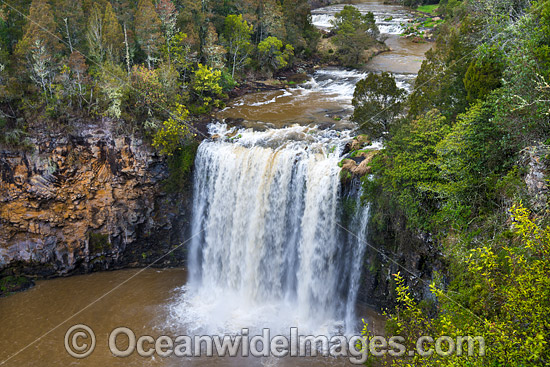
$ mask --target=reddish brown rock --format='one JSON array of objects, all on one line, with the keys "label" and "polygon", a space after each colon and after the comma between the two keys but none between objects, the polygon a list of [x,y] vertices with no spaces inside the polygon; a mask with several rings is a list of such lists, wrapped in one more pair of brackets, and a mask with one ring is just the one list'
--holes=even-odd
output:
[{"label": "reddish brown rock", "polygon": [[[108,131],[90,128],[79,131],[79,136],[37,136],[33,137],[35,150],[31,152],[12,150],[0,151],[0,274],[19,273],[48,276],[152,262],[183,240],[190,216],[186,209],[190,199],[190,193],[167,193],[163,191],[163,181],[169,176],[165,161],[139,139],[114,136]],[[167,258],[174,263],[181,263],[184,258],[182,250]],[[161,259],[158,264],[166,264],[167,259]]]}]

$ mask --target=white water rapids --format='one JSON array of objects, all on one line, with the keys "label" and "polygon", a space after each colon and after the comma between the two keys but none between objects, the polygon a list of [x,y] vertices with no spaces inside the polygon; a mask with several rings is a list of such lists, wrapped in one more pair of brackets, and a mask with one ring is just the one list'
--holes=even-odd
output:
[{"label": "white water rapids", "polygon": [[[352,5],[355,7],[363,14],[370,12],[372,12],[375,18],[376,23],[379,29],[381,34],[390,34],[397,35],[402,33],[404,29],[404,25],[411,19],[411,14],[401,7],[393,5],[382,5],[375,3],[365,3]],[[338,4],[315,10],[312,11],[312,24],[321,29],[328,30],[332,27],[332,23],[335,19],[335,14],[341,11],[346,4]]]},{"label": "white water rapids", "polygon": [[[350,133],[299,126],[263,131],[228,129],[225,124],[211,125],[211,134],[219,136],[218,140],[202,142],[196,160],[193,213],[193,239],[189,256],[190,278],[184,295],[175,313],[193,331],[210,333],[237,332],[242,328],[269,328],[283,332],[297,326],[300,331],[325,334],[352,332],[357,325],[354,313],[366,235],[367,208],[359,206],[359,196],[342,193],[338,163],[345,142],[350,140]],[[359,230],[356,237],[342,230],[338,225],[347,223]],[[344,213],[342,200],[353,207]]]}]

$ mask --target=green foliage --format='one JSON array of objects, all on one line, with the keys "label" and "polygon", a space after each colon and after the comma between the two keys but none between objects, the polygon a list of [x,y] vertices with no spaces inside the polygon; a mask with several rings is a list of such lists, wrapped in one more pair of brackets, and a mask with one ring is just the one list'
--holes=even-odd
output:
[{"label": "green foliage", "polygon": [[503,131],[496,126],[493,120],[492,108],[490,104],[481,102],[471,107],[466,113],[458,116],[457,121],[448,135],[436,145],[437,161],[442,182],[438,189],[444,203],[439,216],[441,221],[456,226],[458,222],[462,228],[471,220],[471,216],[480,217],[486,212],[496,210],[494,206],[498,201],[497,194],[495,188],[498,178],[510,169],[508,165],[513,155],[506,143]]},{"label": "green foliage", "polygon": [[0,145],[19,148],[28,148],[33,147],[27,137],[28,135],[26,131],[26,128],[22,122],[23,121],[10,121],[2,116],[0,119]]},{"label": "green foliage", "polygon": [[125,71],[118,65],[106,63],[101,70],[99,76],[99,87],[102,93],[103,101],[106,106],[102,108],[105,112],[106,115],[114,118],[120,118],[126,106],[130,92],[128,77]]},{"label": "green foliage", "polygon": [[111,4],[107,2],[104,15],[102,29],[102,41],[106,51],[107,56],[111,62],[118,62],[122,55],[124,37],[122,32],[122,28],[117,19]]},{"label": "green foliage", "polygon": [[360,64],[363,52],[367,47],[375,43],[379,33],[378,27],[376,26],[374,16],[372,12],[362,15],[356,7],[349,5],[345,5],[342,11],[336,14],[332,24],[336,33],[334,38],[334,42],[339,48],[339,57],[344,64],[350,66],[355,66]]},{"label": "green foliage", "polygon": [[490,92],[500,87],[500,79],[502,75],[502,71],[498,64],[494,62],[473,61],[468,68],[464,77],[464,84],[467,95],[468,102],[473,103],[479,99],[484,99],[488,96]]},{"label": "green foliage", "polygon": [[[447,21],[441,25],[436,47],[428,53],[408,101],[409,111],[381,152],[371,163],[373,178],[363,180],[366,196],[373,204],[372,225],[381,230],[403,228],[402,223],[414,234],[424,233],[434,240],[448,266],[431,286],[436,302],[419,302],[412,297],[413,284],[396,275],[396,293],[399,306],[391,313],[386,330],[389,334],[404,336],[410,350],[420,335],[457,337],[466,335],[483,337],[487,348],[485,356],[473,358],[457,355],[424,357],[420,355],[384,360],[382,364],[397,366],[547,366],[549,359],[550,280],[550,228],[544,226],[548,221],[548,205],[539,197],[545,191],[526,185],[526,174],[547,174],[533,172],[533,165],[545,165],[547,157],[528,155],[536,149],[545,150],[549,135],[548,104],[550,93],[548,74],[548,1],[527,2],[461,1],[450,0],[441,4],[440,9]],[[532,206],[533,214],[515,201]]]},{"label": "green foliage", "polygon": [[235,88],[238,84],[234,79],[228,72],[224,70],[221,75],[220,83],[222,87],[222,90],[225,92],[229,91]]},{"label": "green foliage", "polygon": [[441,33],[436,42],[436,47],[426,53],[426,59],[423,63],[415,82],[415,86],[409,99],[409,108],[408,119],[414,119],[435,108],[442,112],[445,116],[453,118],[466,109],[468,102],[466,98],[466,91],[463,80],[469,65],[467,56],[471,51],[472,45],[461,37],[460,29],[468,30],[477,29],[470,19],[465,19],[459,29],[447,25],[441,28]]},{"label": "green foliage", "polygon": [[228,59],[231,60],[231,65],[232,69],[231,76],[234,77],[235,71],[240,69],[246,63],[250,50],[250,43],[253,26],[248,24],[246,20],[243,19],[242,14],[238,15],[228,15],[225,20],[223,36],[229,55]]},{"label": "green foliage", "polygon": [[437,207],[439,197],[438,188],[441,183],[440,170],[437,164],[437,157],[436,146],[449,132],[448,120],[435,109],[424,116],[401,128],[387,144],[383,154],[375,157],[372,164],[377,176],[378,184],[384,188],[385,194],[391,198],[392,202],[404,211],[410,226],[418,228],[427,229],[432,225],[432,218]]},{"label": "green foliage", "polygon": [[[210,66],[215,72],[225,70],[226,61],[231,76],[223,74],[220,82],[224,91],[235,88],[238,77],[249,76],[260,70],[271,72],[289,65],[294,60],[294,49],[299,57],[310,57],[315,50],[319,33],[311,23],[311,13],[307,0],[274,1],[266,0],[257,4],[249,0],[221,2],[217,1],[167,0],[112,1],[66,0],[21,0],[1,10],[0,23],[0,111],[15,118],[23,116],[35,121],[76,121],[75,117],[89,117],[106,116],[117,119],[116,127],[127,132],[152,132],[168,117],[167,107],[179,103],[187,105],[193,114],[209,113],[215,106],[222,106],[222,95],[214,88],[209,91],[200,86],[203,75],[195,76],[193,70],[204,73],[199,64]],[[283,41],[283,48],[266,50],[261,56],[255,47],[270,36]],[[14,130],[12,136],[19,134]],[[149,72],[144,71],[144,64]]]},{"label": "green foliage", "polygon": [[172,155],[189,141],[192,136],[189,130],[187,118],[188,118],[188,110],[183,105],[177,104],[169,119],[163,122],[162,127],[155,133],[153,140],[153,146],[158,149],[161,154]]},{"label": "green foliage", "polygon": [[132,87],[135,92],[134,96],[135,100],[135,107],[141,109],[151,115],[151,111],[157,109],[161,109],[166,106],[168,101],[163,89],[163,84],[160,79],[158,69],[149,69],[143,66],[135,65],[132,70],[131,79],[132,77]]},{"label": "green foliage", "polygon": [[533,16],[537,31],[533,35],[534,46],[532,51],[537,60],[541,65],[542,73],[547,79],[550,78],[550,1],[546,0],[540,0],[535,2],[532,10]]},{"label": "green foliage", "polygon": [[550,338],[550,329],[546,327],[550,314],[550,227],[543,228],[530,218],[530,212],[520,204],[512,206],[510,213],[514,223],[514,233],[509,241],[502,238],[497,242],[483,244],[471,250],[464,260],[467,265],[446,292],[434,282],[430,287],[437,300],[439,312],[431,318],[411,296],[409,290],[400,274],[396,274],[396,289],[399,306],[390,316],[389,326],[393,335],[403,335],[408,347],[413,349],[418,336],[430,335],[435,338],[444,335],[454,338],[458,336],[478,336],[485,339],[485,356],[468,357],[466,353],[447,356],[432,355],[428,357],[417,355],[411,358],[401,358],[384,362],[384,365],[399,366],[500,366],[508,365],[519,366],[545,366],[550,357],[548,345]]},{"label": "green foliage", "polygon": [[494,93],[499,98],[496,107],[495,118],[500,126],[512,137],[511,141],[519,150],[523,146],[531,145],[537,142],[546,140],[550,133],[550,126],[548,122],[548,101],[550,97],[550,77],[548,73],[548,59],[544,59],[541,53],[545,48],[545,42],[548,42],[548,35],[544,36],[544,26],[540,23],[544,16],[544,6],[548,6],[548,1],[539,3],[510,29],[503,31],[510,40],[503,46],[497,43],[491,47],[503,47],[505,55],[504,59],[505,65],[503,73],[503,87]]},{"label": "green foliage", "polygon": [[378,139],[383,138],[390,132],[397,117],[400,113],[402,109],[402,104],[405,94],[405,90],[398,88],[392,75],[385,72],[380,74],[371,73],[364,79],[358,82],[355,89],[352,103],[354,107],[354,112],[351,120],[358,123],[361,129],[372,139]]},{"label": "green foliage", "polygon": [[59,41],[60,38],[57,32],[57,29],[52,8],[47,0],[33,0],[30,7],[28,21],[25,27],[25,32],[22,39],[17,46],[16,54],[23,58],[28,54],[37,42],[41,44],[44,48],[46,53],[52,57],[56,56],[61,50],[63,46]]},{"label": "green foliage", "polygon": [[426,5],[418,6],[416,10],[427,13],[436,13],[439,7],[439,4],[434,4],[430,5]]},{"label": "green foliage", "polygon": [[171,155],[167,157],[167,161],[170,173],[170,175],[164,183],[164,189],[168,192],[181,192],[190,188],[190,184],[189,180],[191,176],[190,173],[193,166],[198,145],[194,142],[190,141],[181,146]]},{"label": "green foliage", "polygon": [[191,86],[195,103],[193,107],[196,113],[205,113],[211,111],[212,108],[224,106],[220,98],[222,97],[223,91],[221,83],[221,76],[222,74],[220,70],[214,70],[205,65],[199,64],[194,76],[193,82]]},{"label": "green foliage", "polygon": [[20,291],[30,287],[33,285],[33,282],[24,276],[11,275],[0,278],[0,296],[11,294],[9,293]]},{"label": "green foliage", "polygon": [[171,61],[178,71],[180,75],[182,83],[186,81],[186,76],[191,68],[192,64],[190,53],[191,49],[190,45],[187,40],[188,38],[187,34],[181,32],[177,32],[171,40],[170,47]]},{"label": "green foliage", "polygon": [[283,46],[282,41],[281,41],[275,37],[270,36],[258,44],[258,51],[260,59],[260,65],[270,71],[281,69],[286,67],[289,63],[290,58],[294,55],[294,48],[290,45],[287,44],[282,50]]},{"label": "green foliage", "polygon": [[282,7],[284,19],[284,23],[286,28],[286,38],[285,43],[292,45],[297,55],[308,58],[316,49],[320,37],[320,33],[313,25],[311,22],[311,16],[310,7],[307,0],[282,0]]},{"label": "green foliage", "polygon": [[151,0],[139,0],[135,22],[137,40],[142,50],[146,55],[146,60],[149,70],[157,61],[161,48],[165,41],[162,32],[162,23]]}]

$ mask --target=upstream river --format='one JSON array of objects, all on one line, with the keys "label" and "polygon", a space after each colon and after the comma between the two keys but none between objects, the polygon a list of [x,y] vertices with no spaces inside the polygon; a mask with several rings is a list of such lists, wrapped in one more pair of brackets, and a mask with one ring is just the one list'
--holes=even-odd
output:
[{"label": "upstream river", "polygon": [[[217,116],[221,118],[245,119],[244,125],[257,128],[262,126],[273,127],[287,126],[294,123],[308,124],[312,123],[324,126],[333,126],[339,129],[347,129],[355,127],[347,122],[347,118],[353,110],[351,105],[355,84],[366,76],[369,71],[386,71],[392,73],[400,87],[410,90],[411,87],[424,59],[424,55],[431,47],[431,43],[417,43],[408,38],[400,36],[406,23],[412,19],[409,11],[400,5],[387,5],[377,0],[359,2],[354,4],[362,13],[373,12],[381,33],[391,51],[382,53],[372,58],[363,70],[355,70],[340,68],[323,68],[318,70],[302,85],[281,90],[248,94],[235,100]],[[334,5],[312,11],[312,23],[320,29],[328,29],[335,14],[343,9],[344,5]],[[335,119],[340,121],[335,124]]]},{"label": "upstream river", "polygon": [[[136,336],[219,335],[244,336],[243,328],[249,329],[250,335],[260,335],[265,327],[273,334],[287,335],[292,327],[298,328],[300,335],[350,336],[359,334],[363,317],[375,332],[383,333],[383,318],[357,301],[363,256],[366,250],[366,227],[370,209],[360,205],[360,187],[341,188],[339,162],[345,145],[355,134],[355,126],[348,121],[354,85],[370,71],[392,71],[401,87],[410,90],[428,44],[418,44],[399,37],[403,24],[411,18],[404,8],[372,1],[355,4],[362,12],[373,11],[392,51],[377,56],[362,70],[331,68],[317,70],[306,83],[287,89],[249,94],[235,100],[217,116],[221,120],[208,128],[212,137],[201,144],[197,155],[194,183],[192,239],[189,248],[189,269],[150,269],[114,271],[40,281],[30,290],[0,299],[0,361],[9,366],[184,366],[349,366],[349,358],[339,357],[186,357],[140,356],[136,353],[126,358],[114,357],[109,347],[109,334],[117,327],[131,328]],[[67,354],[64,338],[68,329],[74,324],[84,324],[93,330],[96,340],[94,351],[87,358],[77,359]],[[329,27],[331,18],[343,7],[339,5],[313,11],[313,23],[320,28]],[[77,341],[77,348],[90,339],[74,333],[69,335],[67,343]],[[129,342],[125,338],[116,345],[123,350]],[[238,119],[238,125],[224,123],[227,118]]]}]

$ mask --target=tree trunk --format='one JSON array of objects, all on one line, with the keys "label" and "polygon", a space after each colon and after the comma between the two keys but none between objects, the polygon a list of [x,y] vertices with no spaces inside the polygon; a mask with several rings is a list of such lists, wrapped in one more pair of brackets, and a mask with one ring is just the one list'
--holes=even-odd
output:
[{"label": "tree trunk", "polygon": [[127,29],[125,21],[124,24],[124,36],[125,42],[124,40],[126,52],[126,58],[127,70],[129,76],[130,74],[130,57],[128,40],[127,33]]},{"label": "tree trunk", "polygon": [[69,30],[68,23],[68,19],[66,18],[62,19],[64,20],[67,36],[70,49],[72,55],[73,52],[73,49],[72,42]]}]

